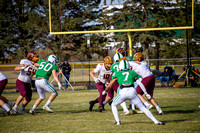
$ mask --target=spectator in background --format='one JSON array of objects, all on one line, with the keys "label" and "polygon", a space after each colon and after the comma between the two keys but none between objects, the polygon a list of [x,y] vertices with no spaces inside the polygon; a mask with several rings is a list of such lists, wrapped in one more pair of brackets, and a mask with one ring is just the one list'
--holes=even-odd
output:
[{"label": "spectator in background", "polygon": [[164,86],[163,83],[163,81],[166,81],[166,86],[168,87],[169,86],[169,82],[170,78],[172,75],[172,68],[171,67],[167,67],[167,65],[164,69],[164,73],[163,71],[160,77],[160,81],[161,85],[160,84],[161,87]]},{"label": "spectator in background", "polygon": [[62,70],[62,72],[65,77],[68,81],[65,80],[65,90],[68,90],[68,82],[70,77],[71,67],[69,63],[68,64],[68,59],[65,59],[63,65],[62,63],[60,67]]}]

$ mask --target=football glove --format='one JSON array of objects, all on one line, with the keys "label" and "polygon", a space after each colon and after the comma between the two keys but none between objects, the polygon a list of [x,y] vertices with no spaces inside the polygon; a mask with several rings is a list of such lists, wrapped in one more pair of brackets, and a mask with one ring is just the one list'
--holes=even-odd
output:
[{"label": "football glove", "polygon": [[102,95],[106,95],[107,93],[106,91],[105,93],[105,89],[102,93]]},{"label": "football glove", "polygon": [[98,78],[95,77],[94,79],[95,83],[99,83],[99,82]]},{"label": "football glove", "polygon": [[59,81],[58,84],[59,90],[62,90],[62,85]]},{"label": "football glove", "polygon": [[145,94],[145,95],[147,99],[151,99],[151,98],[150,94]]}]

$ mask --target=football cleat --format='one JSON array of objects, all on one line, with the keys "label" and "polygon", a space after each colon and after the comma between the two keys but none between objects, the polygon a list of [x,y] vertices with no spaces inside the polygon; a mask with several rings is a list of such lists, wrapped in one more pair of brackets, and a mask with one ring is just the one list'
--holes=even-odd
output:
[{"label": "football cleat", "polygon": [[131,113],[128,111],[122,111],[124,112],[120,114],[122,115],[129,115]]},{"label": "football cleat", "polygon": [[35,114],[35,110],[34,109],[30,109],[29,113],[33,115]]},{"label": "football cleat", "polygon": [[132,110],[133,114],[137,114],[137,111],[136,110]]},{"label": "football cleat", "polygon": [[19,110],[18,113],[21,114],[28,114],[24,109],[23,110]]},{"label": "football cleat", "polygon": [[94,101],[90,101],[89,103],[90,105],[89,109],[91,112],[95,103]]},{"label": "football cleat", "polygon": [[98,111],[101,112],[103,111],[103,107],[101,106],[99,106]]},{"label": "football cleat", "polygon": [[163,122],[162,122],[159,121],[154,124],[158,125],[165,125],[165,123]]},{"label": "football cleat", "polygon": [[11,114],[15,115],[18,114],[17,109],[15,108],[13,108],[10,110]]},{"label": "football cleat", "polygon": [[44,104],[43,109],[51,113],[53,113],[53,109],[52,111],[51,108],[49,106],[45,105]]},{"label": "football cleat", "polygon": [[159,109],[158,114],[159,115],[164,115],[164,114],[161,109],[160,111]]},{"label": "football cleat", "polygon": [[114,124],[115,125],[120,125],[120,120],[119,122],[115,121]]}]

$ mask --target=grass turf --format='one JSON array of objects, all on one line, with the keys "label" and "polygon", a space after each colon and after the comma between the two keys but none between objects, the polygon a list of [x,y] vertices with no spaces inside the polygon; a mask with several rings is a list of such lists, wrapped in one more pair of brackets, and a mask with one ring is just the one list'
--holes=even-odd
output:
[{"label": "grass turf", "polygon": [[[119,117],[121,121],[121,125],[117,126],[113,125],[114,119],[110,106],[106,104],[105,108],[106,110],[101,113],[98,112],[98,104],[96,104],[91,112],[89,110],[89,101],[94,99],[99,96],[98,91],[96,90],[68,91],[60,91],[58,96],[55,100],[51,105],[51,107],[54,113],[48,113],[41,108],[46,102],[50,94],[46,92],[46,98],[39,106],[36,111],[37,114],[33,115],[30,114],[24,115],[7,116],[7,114],[0,113],[0,133],[6,133],[10,132],[12,133],[16,133],[20,132],[25,133],[32,132],[30,133],[38,132],[51,133],[80,132],[120,132],[146,132],[150,133],[161,132],[166,132],[175,133],[179,132],[183,133],[190,132],[200,132],[200,109],[197,107],[200,103],[200,92],[199,88],[155,88],[154,97],[157,101],[161,107],[165,114],[163,115],[156,115],[157,112],[155,108],[150,110],[157,119],[166,123],[165,125],[156,125],[144,114],[133,114],[126,116],[121,116],[122,108],[118,105],[119,113]],[[14,102],[19,95],[19,93],[13,93],[9,94],[2,94],[11,101]],[[35,101],[38,97],[38,93],[33,93],[32,101],[28,105],[26,109],[27,113],[33,105]],[[129,105],[129,101],[127,101],[127,106]]]}]

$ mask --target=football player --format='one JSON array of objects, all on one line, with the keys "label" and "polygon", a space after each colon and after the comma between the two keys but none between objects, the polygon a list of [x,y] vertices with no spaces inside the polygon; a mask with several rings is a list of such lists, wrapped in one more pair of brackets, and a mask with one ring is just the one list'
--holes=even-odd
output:
[{"label": "football player", "polygon": [[[32,51],[27,54],[27,59],[23,59],[20,61],[20,65],[16,66],[14,70],[17,71],[21,70],[17,80],[16,81],[16,85],[18,90],[20,94],[20,95],[17,99],[13,108],[13,109],[15,112],[15,114],[19,113],[20,114],[28,114],[25,112],[25,108],[30,101],[31,101],[32,95],[31,82],[33,75],[35,75],[37,68],[34,64],[38,62],[40,58],[38,54],[34,51]],[[19,110],[17,113],[17,108],[18,106],[21,102],[23,103]],[[23,102],[22,101],[24,99],[22,98],[25,98]]]},{"label": "football player", "polygon": [[[9,112],[11,108],[12,110],[13,103],[3,96],[2,95],[2,94],[4,90],[6,85],[7,85],[8,81],[7,77],[0,71],[0,96],[1,104],[3,111],[10,113]],[[10,108],[7,108],[9,107],[5,104],[8,104]]]},{"label": "football player", "polygon": [[[118,93],[117,92],[119,85],[117,81],[112,85],[111,89],[109,89],[105,100],[103,103],[104,103],[104,105],[113,99],[114,93],[114,92]],[[120,53],[116,53],[114,56],[114,62],[116,63],[112,64],[111,69],[112,75],[118,71],[119,71],[119,60],[124,56]],[[123,113],[120,115],[129,115],[129,111],[127,107],[125,102],[124,102],[119,105],[121,105],[123,109]],[[111,76],[110,78],[112,78]]]},{"label": "football player", "polygon": [[[101,111],[104,110],[103,101],[104,101],[106,96],[102,95],[102,91],[103,92],[105,88],[107,83],[109,82],[111,74],[112,73],[110,68],[113,63],[113,62],[110,56],[106,56],[104,59],[104,63],[99,63],[96,67],[95,69],[90,72],[90,76],[94,79],[96,87],[98,90],[100,95],[96,100],[92,101],[89,102],[90,106],[89,109],[91,112],[95,103],[99,103],[99,109],[98,107],[99,112],[103,112]],[[94,74],[98,74],[98,77],[95,77]]]},{"label": "football player", "polygon": [[[140,76],[142,77],[142,81],[141,81],[144,86],[145,86],[147,93],[151,95],[151,98],[147,100],[154,105],[158,112],[158,114],[162,115],[163,113],[163,112],[160,107],[156,101],[153,97],[153,93],[155,85],[155,77],[152,72],[151,72],[147,63],[144,59],[144,55],[140,52],[139,52],[135,54],[133,58],[134,61],[131,61],[129,62],[132,69],[133,70]],[[140,85],[139,87],[138,85],[136,90],[138,95],[141,100],[145,105],[147,108],[151,108],[152,105],[147,102],[146,101],[144,97],[142,96],[144,93],[141,89]]]},{"label": "football player", "polygon": [[[121,60],[119,64],[119,71],[114,74],[110,83],[103,92],[102,94],[104,95],[111,87],[117,80],[119,82],[120,88],[117,95],[114,99],[112,104],[111,105],[112,110],[115,120],[115,125],[120,125],[120,121],[119,120],[117,106],[126,100],[129,100],[131,104],[134,104],[148,116],[155,124],[160,125],[164,125],[164,123],[157,120],[152,114],[143,104],[137,95],[137,93],[134,87],[134,82],[136,78],[138,76],[135,71],[129,70],[130,67],[128,61],[124,60]],[[142,85],[141,88],[145,89]]]},{"label": "football player", "polygon": [[125,51],[123,48],[117,48],[115,53],[119,53],[123,55],[124,58],[126,56]]},{"label": "football player", "polygon": [[53,75],[54,78],[58,84],[60,91],[62,88],[62,86],[60,82],[59,81],[58,77],[56,73],[58,70],[56,64],[58,61],[57,57],[54,55],[50,55],[47,57],[47,61],[41,59],[36,65],[36,66],[40,66],[39,67],[36,73],[36,79],[35,83],[36,85],[37,91],[40,97],[38,98],[33,106],[30,110],[29,113],[34,114],[37,107],[45,98],[45,91],[50,92],[51,94],[48,100],[44,106],[43,105],[43,109],[49,112],[53,112],[53,110],[49,107],[50,105],[57,96],[58,94],[56,90],[56,89],[53,84],[52,84],[48,81],[50,76]]}]

